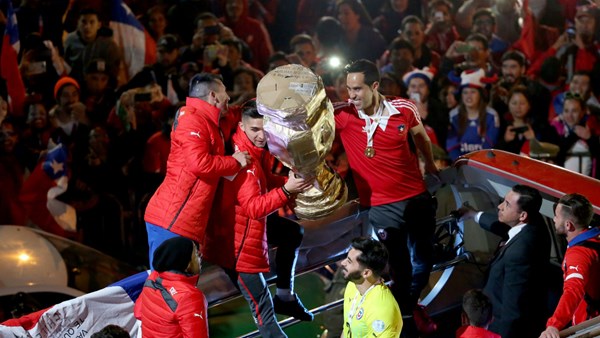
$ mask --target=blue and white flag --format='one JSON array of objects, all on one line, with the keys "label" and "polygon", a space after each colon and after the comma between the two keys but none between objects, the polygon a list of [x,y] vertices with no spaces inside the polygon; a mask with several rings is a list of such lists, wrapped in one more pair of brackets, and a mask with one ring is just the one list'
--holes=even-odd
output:
[{"label": "blue and white flag", "polygon": [[46,309],[16,319],[12,319],[0,324],[0,337],[31,337],[42,338],[65,337],[88,337],[110,324],[119,326],[128,331],[132,337],[137,337],[140,330],[140,323],[134,316],[134,303],[141,292],[145,281],[148,276],[148,270],[131,276],[97,291],[63,302]]},{"label": "blue and white flag", "polygon": [[156,56],[155,43],[131,10],[122,0],[112,0],[111,9],[111,17],[109,25],[113,32],[113,37],[117,45],[122,49],[124,62],[126,66],[129,80],[145,66],[155,62]]}]

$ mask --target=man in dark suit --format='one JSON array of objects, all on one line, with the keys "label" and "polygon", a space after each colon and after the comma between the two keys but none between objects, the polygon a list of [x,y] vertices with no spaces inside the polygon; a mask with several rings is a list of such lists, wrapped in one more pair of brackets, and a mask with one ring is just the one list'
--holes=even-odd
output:
[{"label": "man in dark suit", "polygon": [[503,202],[499,204],[497,215],[485,212],[470,213],[481,227],[500,236],[503,240],[497,252],[490,263],[488,280],[483,290],[492,300],[494,320],[489,329],[505,338],[517,337],[521,338],[538,337],[540,327],[544,329],[544,319],[547,312],[548,280],[548,268],[550,248],[550,238],[543,219],[539,212],[542,202],[542,197],[536,189],[522,185],[516,185],[506,195]]}]

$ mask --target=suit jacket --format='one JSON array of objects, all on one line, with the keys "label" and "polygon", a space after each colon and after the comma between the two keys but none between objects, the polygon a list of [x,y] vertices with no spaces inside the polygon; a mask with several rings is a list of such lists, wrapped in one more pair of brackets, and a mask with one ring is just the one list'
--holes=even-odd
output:
[{"label": "suit jacket", "polygon": [[[490,298],[493,305],[494,320],[489,329],[499,334],[504,338],[537,338],[545,328],[545,320],[548,315],[548,283],[547,278],[549,269],[550,241],[549,233],[541,216],[537,213],[525,227],[505,245],[499,251],[490,263],[489,275],[484,291]],[[509,226],[498,221],[497,215],[485,213],[479,219],[480,225],[485,229],[502,236],[502,230],[506,231],[503,237],[508,238],[507,233]]]}]

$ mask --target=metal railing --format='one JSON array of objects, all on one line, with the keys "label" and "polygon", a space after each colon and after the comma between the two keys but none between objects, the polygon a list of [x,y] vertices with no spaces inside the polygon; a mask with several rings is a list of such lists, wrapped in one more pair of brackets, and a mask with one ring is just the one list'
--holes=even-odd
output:
[{"label": "metal railing", "polygon": [[[448,268],[464,261],[473,261],[473,255],[469,252],[465,252],[460,255],[449,261],[434,265],[432,268],[432,272],[444,270]],[[313,315],[317,315],[336,308],[343,306],[344,298],[325,304],[310,310]],[[291,317],[284,320],[279,321],[279,325],[283,328],[289,327],[298,323],[302,321],[295,318]],[[254,331],[239,337],[242,338],[248,338],[259,337],[260,335],[259,330]],[[391,281],[387,281],[386,285],[390,285]]]},{"label": "metal railing", "polygon": [[581,338],[596,337],[600,336],[600,316],[593,318],[574,326],[561,331],[559,334],[561,338],[567,338],[565,337],[574,338]]}]

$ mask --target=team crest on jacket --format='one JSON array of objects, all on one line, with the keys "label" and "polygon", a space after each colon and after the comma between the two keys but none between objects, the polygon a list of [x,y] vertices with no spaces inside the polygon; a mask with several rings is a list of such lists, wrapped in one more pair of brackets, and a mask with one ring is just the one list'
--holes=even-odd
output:
[{"label": "team crest on jacket", "polygon": [[398,126],[398,130],[400,134],[403,134],[405,130],[405,124],[401,124]]},{"label": "team crest on jacket", "polygon": [[385,328],[385,324],[384,321],[380,320],[375,320],[372,324],[373,331],[377,333],[379,333],[383,332]]},{"label": "team crest on jacket", "polygon": [[364,314],[364,309],[361,307],[358,312],[356,316],[357,321],[358,320],[362,319],[362,318]]}]

